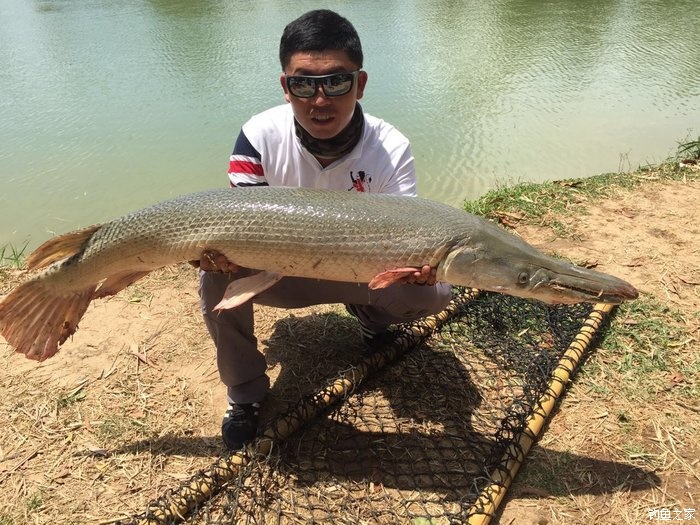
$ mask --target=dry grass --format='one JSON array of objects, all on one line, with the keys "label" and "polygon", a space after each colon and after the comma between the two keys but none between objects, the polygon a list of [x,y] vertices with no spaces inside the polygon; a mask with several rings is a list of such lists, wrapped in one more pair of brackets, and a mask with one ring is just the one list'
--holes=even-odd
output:
[{"label": "dry grass", "polygon": [[[215,423],[203,407],[211,403],[204,385],[216,385],[219,380],[211,366],[211,353],[200,329],[173,330],[181,327],[182,319],[173,317],[144,338],[109,349],[88,348],[81,360],[90,360],[89,351],[103,350],[108,352],[100,366],[79,367],[74,360],[65,371],[53,366],[50,370],[19,362],[17,356],[4,352],[3,369],[10,371],[2,380],[3,401],[0,407],[0,417],[6,423],[0,430],[0,481],[5,499],[0,516],[0,523],[82,523],[98,521],[119,511],[133,513],[140,511],[144,502],[156,497],[176,483],[210,462],[210,458],[221,453]],[[143,287],[160,287],[159,276],[154,276]],[[12,369],[19,364],[25,366],[21,374]],[[151,351],[156,344],[161,351]]]}]

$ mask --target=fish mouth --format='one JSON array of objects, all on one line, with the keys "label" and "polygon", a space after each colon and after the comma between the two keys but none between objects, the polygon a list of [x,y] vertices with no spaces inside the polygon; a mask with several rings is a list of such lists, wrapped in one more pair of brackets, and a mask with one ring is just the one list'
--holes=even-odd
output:
[{"label": "fish mouth", "polygon": [[639,291],[629,283],[619,278],[591,270],[579,268],[574,268],[572,273],[554,273],[544,270],[538,270],[530,281],[533,295],[538,298],[544,294],[546,302],[567,303],[587,302],[598,303],[619,304],[625,301],[637,299]]},{"label": "fish mouth", "polygon": [[621,285],[614,288],[595,288],[587,289],[575,286],[568,286],[557,283],[552,283],[548,286],[559,295],[571,297],[573,299],[579,299],[575,302],[598,302],[614,304],[619,304],[625,301],[638,298],[638,291],[626,282]]}]

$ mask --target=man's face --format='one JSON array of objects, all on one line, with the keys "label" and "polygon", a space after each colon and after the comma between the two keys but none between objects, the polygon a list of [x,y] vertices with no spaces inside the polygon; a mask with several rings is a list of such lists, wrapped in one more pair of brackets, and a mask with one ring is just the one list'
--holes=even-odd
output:
[{"label": "man's face", "polygon": [[362,98],[367,79],[367,72],[360,72],[350,91],[345,95],[330,97],[325,96],[321,87],[317,89],[315,94],[309,98],[300,98],[289,93],[286,83],[285,74],[290,76],[301,75],[318,76],[336,73],[344,73],[356,71],[358,67],[349,59],[345,51],[337,50],[329,50],[320,52],[298,52],[292,55],[288,65],[280,79],[285,95],[286,102],[291,103],[294,115],[303,128],[315,138],[320,139],[329,139],[335,136],[347,126],[352,118],[357,100]]}]

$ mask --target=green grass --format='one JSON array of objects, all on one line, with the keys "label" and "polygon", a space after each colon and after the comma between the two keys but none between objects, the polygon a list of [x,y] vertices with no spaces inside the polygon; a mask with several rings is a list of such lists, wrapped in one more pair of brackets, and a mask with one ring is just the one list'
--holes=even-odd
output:
[{"label": "green grass", "polygon": [[518,481],[525,487],[533,487],[552,496],[560,496],[568,493],[567,482],[572,481],[572,477],[576,472],[576,460],[574,455],[566,452],[551,451],[543,448],[536,447],[518,475]]},{"label": "green grass", "polygon": [[647,443],[641,443],[637,441],[629,441],[622,446],[622,447],[629,461],[643,464],[656,468],[661,467],[661,463],[656,455],[649,451]]},{"label": "green grass", "polygon": [[100,442],[107,444],[111,447],[118,443],[132,442],[149,436],[149,426],[146,418],[142,421],[127,414],[113,414],[101,420],[103,421],[96,428],[95,435],[99,438]]},{"label": "green grass", "polygon": [[27,498],[26,507],[29,512],[35,512],[41,509],[44,505],[44,495],[42,491],[33,493],[28,499]]},{"label": "green grass", "polygon": [[605,344],[619,359],[617,367],[620,374],[629,380],[629,387],[633,388],[637,395],[644,397],[652,393],[640,388],[646,383],[667,382],[670,374],[678,374],[687,379],[686,385],[680,385],[674,389],[677,395],[700,399],[700,391],[697,381],[700,376],[700,358],[692,352],[688,354],[683,352],[683,343],[692,339],[681,314],[652,297],[645,297],[622,305],[605,340]]},{"label": "green grass", "polygon": [[27,241],[21,249],[10,243],[1,247],[0,248],[0,266],[10,266],[16,268],[21,268],[26,257],[25,253],[28,245]]},{"label": "green grass", "polygon": [[[591,391],[608,396],[612,391],[630,400],[647,401],[657,398],[663,391],[668,398],[684,400],[692,404],[700,401],[700,358],[686,345],[692,338],[680,313],[650,296],[644,296],[634,301],[625,303],[619,306],[597,351],[581,370],[581,375],[589,377]],[[618,418],[620,423],[631,423],[623,412]],[[677,384],[673,382],[673,377],[682,378]]]},{"label": "green grass", "polygon": [[66,394],[59,397],[57,402],[58,408],[65,408],[73,405],[85,399],[86,397],[86,393],[81,386],[80,388],[72,391]]},{"label": "green grass", "polygon": [[681,158],[700,159],[700,136],[695,140],[679,144],[677,156]]},{"label": "green grass", "polygon": [[559,233],[565,233],[566,228],[558,221],[551,222],[551,215],[568,215],[584,213],[586,204],[612,196],[620,189],[631,189],[649,180],[681,180],[687,176],[689,171],[679,168],[676,162],[668,162],[655,167],[645,167],[631,173],[610,173],[597,175],[581,179],[570,179],[559,181],[539,183],[522,183],[490,191],[477,200],[464,202],[464,209],[473,214],[494,218],[498,218],[503,214],[510,214],[533,223],[541,223],[545,216],[549,218],[547,225]]}]

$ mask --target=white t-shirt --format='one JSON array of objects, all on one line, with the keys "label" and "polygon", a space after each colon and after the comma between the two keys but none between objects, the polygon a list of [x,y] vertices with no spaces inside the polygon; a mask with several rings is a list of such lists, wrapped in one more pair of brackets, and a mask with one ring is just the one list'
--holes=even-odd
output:
[{"label": "white t-shirt", "polygon": [[244,124],[231,156],[228,173],[231,186],[238,187],[262,185],[319,188],[339,190],[416,196],[416,177],[413,157],[408,139],[399,131],[391,125],[366,113],[363,135],[356,147],[347,155],[324,168],[310,152],[303,148],[295,133],[294,118],[291,105],[285,104],[272,108],[254,116]]}]

